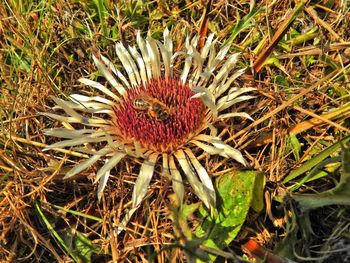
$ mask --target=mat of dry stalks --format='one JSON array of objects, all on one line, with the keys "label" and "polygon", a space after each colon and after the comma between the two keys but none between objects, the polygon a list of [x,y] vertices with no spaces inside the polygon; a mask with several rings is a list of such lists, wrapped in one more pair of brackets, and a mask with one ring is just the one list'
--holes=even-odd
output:
[{"label": "mat of dry stalks", "polygon": [[[287,262],[350,262],[350,152],[348,147],[350,124],[350,2],[344,0],[305,1],[33,1],[4,0],[0,3],[0,259],[2,262],[182,262],[194,260]],[[130,153],[101,177],[107,174],[108,182],[94,183],[105,163],[102,159],[64,180],[73,168],[94,153],[88,139],[80,147],[57,147],[57,149],[43,149],[62,140],[44,133],[51,128],[78,129],[101,115],[98,111],[90,110],[91,118],[82,117],[80,123],[71,124],[69,120],[79,115],[64,108],[74,107],[69,102],[69,96],[75,93],[84,94],[84,98],[103,95],[78,81],[82,76],[103,84],[99,88],[101,92],[107,85],[95,64],[106,56],[127,76],[131,77],[116,55],[115,47],[118,42],[126,47],[136,45],[138,33],[145,38],[147,34],[157,41],[147,42],[156,45],[163,43],[163,34],[169,30],[174,56],[173,75],[179,76],[191,56],[182,53],[191,51],[192,60],[199,62],[196,49],[201,51],[211,33],[215,33],[216,45],[206,47],[212,49],[231,43],[228,54],[240,53],[236,69],[247,68],[233,83],[251,94],[242,95],[239,103],[222,112],[230,114],[241,113],[234,118],[221,118],[210,124],[215,116],[214,112],[227,104],[206,101],[206,91],[192,89],[203,97],[190,98],[208,107],[206,137],[215,133],[224,141],[220,144],[236,148],[234,157],[217,150],[215,143],[209,149],[197,141],[195,147],[183,148],[190,160],[192,151],[195,160],[182,162],[178,154],[164,157],[175,148],[180,147],[178,141],[163,145],[163,160],[166,157],[183,179],[185,197],[170,178],[161,172],[165,162],[157,161],[149,186],[137,195],[136,179],[148,171],[149,164]],[[214,181],[224,175],[244,170],[254,171],[264,175],[262,200],[252,200],[251,204],[264,203],[263,209],[251,209],[234,239],[218,247],[217,251],[203,245],[205,237],[197,238],[197,229],[206,208],[215,211],[215,202],[208,198],[207,190],[196,189],[196,183],[187,180],[201,166]],[[154,126],[163,126],[175,113],[159,102],[160,112],[153,108],[144,111],[142,107],[136,120],[150,118]],[[118,234],[118,226],[127,210],[138,206],[124,230]],[[64,119],[51,118],[58,111],[75,115]],[[227,72],[210,71],[208,77],[233,74],[227,66]],[[181,197],[187,211],[175,212]],[[106,134],[106,142],[99,141],[96,145],[113,144]],[[187,171],[177,170],[179,166],[185,170],[187,162],[193,164]],[[194,66],[189,73],[205,71]],[[198,37],[196,45],[185,41]],[[113,110],[116,115],[123,107],[114,107]],[[230,57],[223,55],[220,66]],[[148,144],[160,151],[152,141]]]}]

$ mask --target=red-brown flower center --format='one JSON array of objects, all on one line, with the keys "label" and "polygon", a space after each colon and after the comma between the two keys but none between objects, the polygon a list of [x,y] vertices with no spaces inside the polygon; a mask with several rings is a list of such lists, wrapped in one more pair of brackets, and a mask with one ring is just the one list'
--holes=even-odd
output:
[{"label": "red-brown flower center", "polygon": [[181,84],[179,80],[175,79],[160,79],[153,80],[146,84],[139,87],[130,89],[126,97],[117,105],[113,108],[115,116],[113,121],[119,135],[128,143],[139,142],[144,148],[159,152],[169,152],[177,149],[192,137],[203,123],[205,108],[201,99],[191,97],[195,94],[187,84]]}]

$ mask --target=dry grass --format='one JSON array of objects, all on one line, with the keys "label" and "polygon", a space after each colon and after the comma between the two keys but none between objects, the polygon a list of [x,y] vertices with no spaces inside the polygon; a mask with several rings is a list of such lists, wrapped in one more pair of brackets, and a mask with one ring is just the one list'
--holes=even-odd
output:
[{"label": "dry grass", "polygon": [[[54,142],[55,138],[46,138],[40,130],[59,125],[38,113],[49,110],[52,105],[51,95],[62,96],[84,88],[77,84],[77,78],[96,71],[91,58],[92,47],[102,50],[113,60],[115,41],[134,43],[136,29],[145,34],[149,29],[155,38],[160,38],[163,28],[170,27],[174,36],[202,33],[204,1],[146,1],[142,6],[140,1],[127,1],[117,4],[107,1],[25,1],[5,0],[0,3],[0,115],[0,261],[33,262],[68,261],[72,257],[62,245],[75,243],[77,233],[83,233],[90,241],[90,251],[96,251],[92,258],[96,262],[115,260],[128,262],[149,261],[167,262],[170,257],[179,261],[186,260],[181,249],[171,249],[165,245],[177,244],[173,223],[168,216],[167,198],[171,191],[167,180],[158,176],[154,179],[146,202],[136,215],[128,233],[121,236],[115,235],[115,225],[120,217],[121,210],[128,206],[137,171],[133,164],[125,162],[119,175],[110,179],[101,204],[96,199],[96,185],[92,184],[96,167],[91,168],[74,181],[62,181],[66,169],[78,161],[79,153],[69,152],[42,152],[43,147]],[[249,72],[241,85],[255,85],[259,91],[253,103],[243,105],[256,121],[251,124],[234,122],[224,126],[224,137],[242,150],[249,160],[251,167],[265,173],[267,182],[265,193],[266,210],[261,215],[251,214],[238,239],[230,247],[240,254],[239,245],[251,236],[270,249],[277,247],[291,229],[290,218],[299,218],[298,209],[288,203],[281,209],[280,198],[301,180],[305,174],[282,183],[288,174],[349,133],[349,111],[350,7],[347,1],[313,1],[305,6],[276,43],[270,47],[275,60],[270,59],[253,78]],[[250,1],[221,1],[213,1],[207,16],[209,22],[208,31],[215,32],[223,41],[231,37],[235,49],[243,53],[242,67],[252,65],[273,37],[276,29],[286,20],[285,14],[294,7],[293,1],[258,1],[255,6],[259,11],[252,20],[245,20],[250,11]],[[335,261],[349,256],[344,251],[335,252],[340,243],[349,246],[349,210],[338,205],[311,211],[311,225],[316,227],[315,234],[308,233],[308,247],[303,247],[296,241],[292,244],[302,261],[310,258],[314,262],[328,262],[315,259],[329,256]],[[321,191],[334,186],[339,170],[335,170],[295,190],[299,192]],[[207,163],[208,169],[214,175],[232,167],[232,163]],[[53,234],[50,226],[66,241],[61,243]],[[177,40],[178,48],[183,44],[180,36]],[[194,196],[188,195],[187,200],[193,200]],[[329,114],[329,110],[336,110],[335,114]]]}]

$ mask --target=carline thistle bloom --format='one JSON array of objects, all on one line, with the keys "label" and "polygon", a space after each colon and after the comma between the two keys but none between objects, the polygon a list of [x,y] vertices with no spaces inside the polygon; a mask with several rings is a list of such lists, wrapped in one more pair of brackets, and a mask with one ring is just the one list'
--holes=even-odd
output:
[{"label": "carline thistle bloom", "polygon": [[109,84],[110,88],[95,81],[84,78],[79,79],[80,82],[93,88],[99,95],[89,97],[81,94],[71,94],[69,100],[53,98],[57,105],[55,108],[65,112],[64,116],[52,113],[43,114],[63,123],[66,128],[56,128],[45,130],[44,134],[66,139],[48,146],[45,150],[70,147],[71,149],[90,155],[89,159],[84,160],[67,172],[64,178],[69,178],[88,168],[100,160],[105,162],[97,172],[95,182],[99,182],[98,197],[100,198],[113,168],[127,156],[138,159],[142,162],[132,195],[132,206],[124,220],[125,224],[143,199],[155,170],[157,161],[162,162],[162,175],[170,176],[173,189],[179,203],[183,203],[184,195],[183,174],[187,179],[195,193],[209,209],[214,208],[216,203],[215,191],[211,179],[203,165],[198,161],[192,149],[200,149],[211,155],[220,155],[227,158],[232,158],[245,166],[247,164],[241,152],[222,141],[217,135],[215,123],[220,120],[236,117],[252,118],[245,112],[231,112],[229,107],[254,97],[244,94],[255,89],[234,86],[236,80],[246,69],[234,70],[240,54],[228,54],[230,45],[224,45],[216,52],[216,41],[213,34],[209,35],[201,50],[197,51],[198,37],[187,38],[182,49],[174,52],[169,30],[165,28],[163,44],[149,36],[144,40],[138,32],[136,40],[137,45],[125,47],[121,42],[116,45],[116,53],[120,62],[117,68],[105,57],[99,54],[94,54],[93,59],[99,71]]}]

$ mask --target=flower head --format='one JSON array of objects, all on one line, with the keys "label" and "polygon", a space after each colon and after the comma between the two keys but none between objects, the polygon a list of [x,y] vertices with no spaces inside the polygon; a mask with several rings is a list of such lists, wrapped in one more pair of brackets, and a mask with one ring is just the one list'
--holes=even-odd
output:
[{"label": "flower head", "polygon": [[143,84],[136,88],[131,88],[125,98],[119,103],[113,107],[114,114],[113,121],[113,131],[128,144],[132,144],[134,140],[140,143],[141,147],[155,152],[164,153],[170,153],[178,149],[187,142],[189,138],[194,136],[197,131],[203,126],[205,108],[203,103],[200,98],[191,98],[195,94],[187,84],[183,84],[176,79],[163,79],[151,80],[148,84]]},{"label": "flower head", "polygon": [[184,195],[182,175],[186,176],[195,193],[209,209],[214,207],[216,200],[214,187],[206,170],[197,159],[192,149],[198,148],[211,155],[220,155],[227,158],[232,158],[245,165],[246,163],[241,153],[224,142],[216,134],[215,123],[219,120],[238,117],[252,118],[245,112],[230,112],[229,108],[235,104],[253,98],[243,94],[251,91],[255,88],[241,88],[234,85],[236,79],[243,73],[244,69],[233,71],[240,54],[228,54],[230,45],[222,46],[217,53],[215,35],[210,35],[201,50],[197,51],[198,38],[187,38],[183,49],[176,52],[173,51],[173,43],[168,30],[165,28],[163,44],[149,36],[145,39],[137,34],[137,45],[125,47],[119,42],[116,46],[116,53],[120,62],[118,66],[113,65],[107,58],[99,54],[94,54],[93,59],[100,72],[109,83],[110,89],[98,82],[84,78],[78,80],[96,90],[101,95],[95,96],[87,96],[73,93],[68,101],[53,97],[58,109],[65,111],[65,116],[51,113],[44,114],[65,124],[65,128],[46,129],[44,134],[67,139],[48,146],[46,150],[57,148],[73,147],[74,150],[89,154],[90,158],[81,162],[66,173],[65,178],[72,177],[102,159],[106,162],[97,172],[95,181],[99,181],[98,197],[103,192],[112,169],[127,156],[140,159],[142,163],[134,188],[132,199],[132,207],[126,217],[125,223],[137,208],[144,197],[158,161],[162,161],[162,173],[172,177],[172,186],[180,205],[183,201]]}]

